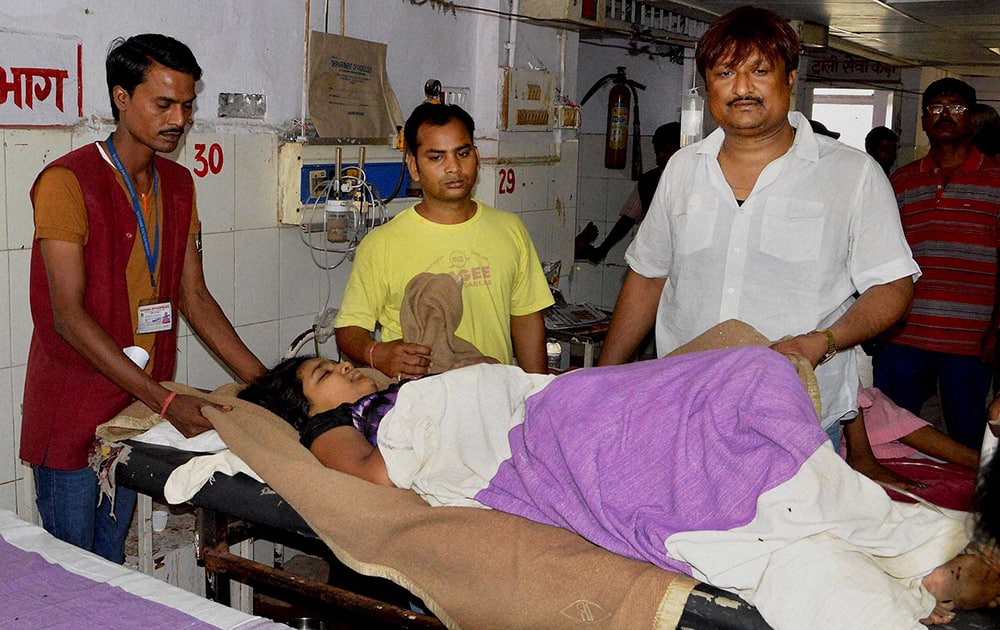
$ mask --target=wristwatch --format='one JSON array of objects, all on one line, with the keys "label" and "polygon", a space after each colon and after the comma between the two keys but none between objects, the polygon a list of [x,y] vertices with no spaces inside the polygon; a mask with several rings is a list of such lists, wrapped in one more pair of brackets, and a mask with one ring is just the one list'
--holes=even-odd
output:
[{"label": "wristwatch", "polygon": [[811,333],[821,333],[826,337],[827,343],[827,350],[820,360],[819,364],[825,363],[834,357],[838,351],[833,333],[829,328],[812,330]]}]

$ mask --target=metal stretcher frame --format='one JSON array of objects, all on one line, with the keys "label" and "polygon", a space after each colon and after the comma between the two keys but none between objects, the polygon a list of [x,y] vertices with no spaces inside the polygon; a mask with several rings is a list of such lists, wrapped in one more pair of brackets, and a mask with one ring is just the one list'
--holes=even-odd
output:
[{"label": "metal stretcher frame", "polygon": [[[445,627],[436,617],[421,614],[351,588],[369,581],[392,584],[388,581],[358,574],[343,566],[330,568],[348,574],[347,588],[305,579],[282,570],[278,562],[274,567],[231,553],[229,547],[251,537],[283,543],[293,540],[302,548],[323,544],[308,525],[291,506],[264,484],[242,474],[231,477],[219,474],[188,502],[196,509],[196,549],[206,571],[206,593],[212,600],[228,605],[230,580],[257,586],[269,587],[320,603],[328,610],[364,622],[364,627],[437,629]],[[769,626],[754,608],[739,598],[713,586],[701,583],[688,596],[678,628],[725,630],[769,630]],[[115,477],[118,484],[153,497],[162,497],[165,482],[173,470],[198,454],[160,446],[128,441],[131,449],[128,459],[117,466]],[[989,630],[1000,627],[1000,608],[989,611],[961,612],[951,624],[935,626],[944,630]]]},{"label": "metal stretcher frame", "polygon": [[[251,538],[270,540],[282,544],[293,542],[300,548],[323,544],[306,523],[281,497],[259,482],[239,473],[235,476],[218,475],[189,501],[196,513],[196,546],[199,560],[206,570],[206,594],[211,600],[230,605],[230,580],[289,593],[296,597],[322,603],[324,609],[366,622],[366,626],[425,629],[445,627],[437,619],[355,591],[293,575],[276,566],[272,567],[230,552],[230,546]],[[162,497],[165,482],[173,470],[198,454],[165,447],[128,441],[131,450],[127,459],[116,467],[116,483],[153,497]],[[374,581],[389,582],[354,573],[342,566],[343,571],[352,573],[358,582]]]}]

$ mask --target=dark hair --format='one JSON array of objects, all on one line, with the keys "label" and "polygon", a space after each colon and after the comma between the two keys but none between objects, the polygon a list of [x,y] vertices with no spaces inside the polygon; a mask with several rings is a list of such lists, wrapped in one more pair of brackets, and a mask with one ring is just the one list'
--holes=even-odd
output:
[{"label": "dark hair", "polygon": [[841,136],[840,132],[833,131],[829,129],[821,122],[816,120],[808,119],[808,121],[814,133],[832,138],[837,140]]},{"label": "dark hair", "polygon": [[191,75],[197,82],[201,77],[202,71],[189,47],[174,38],[160,34],[148,33],[133,36],[127,39],[117,38],[110,44],[106,60],[106,77],[113,116],[115,121],[119,121],[119,111],[114,101],[113,91],[116,86],[121,86],[130,96],[136,87],[144,81],[150,65],[154,62],[176,71]]},{"label": "dark hair", "polygon": [[404,132],[404,138],[407,150],[415,156],[418,148],[417,135],[419,128],[425,123],[435,126],[443,126],[454,120],[459,120],[467,129],[470,139],[474,139],[475,124],[471,116],[463,109],[455,104],[423,103],[415,108],[405,123]]},{"label": "dark hair", "polygon": [[724,61],[736,65],[743,64],[755,51],[772,64],[782,60],[787,75],[798,68],[800,44],[796,33],[786,20],[770,10],[751,6],[742,6],[731,11],[713,22],[697,44],[695,55],[697,70],[704,80],[707,70]]},{"label": "dark hair", "polygon": [[311,355],[294,357],[284,360],[251,383],[238,394],[238,398],[258,405],[289,422],[296,430],[300,430],[309,417],[309,403],[304,393],[302,381],[298,374],[299,369],[305,361],[316,357]]},{"label": "dark hair", "polygon": [[976,518],[976,534],[977,542],[988,544],[1000,542],[1000,452],[998,452],[987,465],[981,477],[980,483],[976,491],[973,507]]},{"label": "dark hair", "polygon": [[887,127],[883,126],[878,126],[869,131],[865,138],[865,148],[867,152],[873,151],[880,142],[888,140],[894,143],[898,143],[898,137],[896,133]]},{"label": "dark hair", "polygon": [[976,96],[976,90],[968,84],[958,79],[951,77],[946,77],[935,81],[928,85],[923,94],[921,105],[922,109],[926,107],[931,99],[943,95],[954,95],[964,100],[966,105],[970,110],[975,108],[977,99]]},{"label": "dark hair", "polygon": [[671,122],[660,126],[655,131],[652,137],[652,143],[655,150],[665,149],[671,146],[676,147],[680,146],[680,122]]}]

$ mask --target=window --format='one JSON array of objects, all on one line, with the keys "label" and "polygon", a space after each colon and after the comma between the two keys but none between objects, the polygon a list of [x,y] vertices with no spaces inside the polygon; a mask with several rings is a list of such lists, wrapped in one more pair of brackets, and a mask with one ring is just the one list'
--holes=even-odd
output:
[{"label": "window", "polygon": [[841,133],[839,140],[853,147],[864,150],[864,138],[873,127],[882,126],[893,128],[893,92],[886,90],[842,88],[818,88],[813,88],[812,119],[821,122],[829,129]]}]

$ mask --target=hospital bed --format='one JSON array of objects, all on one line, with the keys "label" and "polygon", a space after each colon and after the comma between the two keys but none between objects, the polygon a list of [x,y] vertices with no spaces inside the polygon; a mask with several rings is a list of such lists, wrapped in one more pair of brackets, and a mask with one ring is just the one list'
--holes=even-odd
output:
[{"label": "hospital bed", "polygon": [[[753,630],[769,628],[754,609],[736,597],[682,575],[614,555],[566,531],[494,511],[465,508],[430,508],[410,492],[378,487],[324,468],[299,443],[290,426],[272,424],[249,407],[211,417],[227,442],[265,478],[277,478],[276,489],[241,474],[231,477],[219,474],[190,499],[198,514],[197,543],[209,582],[208,593],[219,601],[228,601],[228,579],[292,592],[317,601],[331,617],[351,620],[363,627],[445,628],[558,628],[580,624],[605,628],[700,628]],[[277,568],[229,553],[231,544],[250,536],[306,548],[321,539],[344,565],[347,581],[333,586],[294,577]],[[170,472],[196,454],[130,441],[131,453],[115,474],[119,484],[158,497]],[[992,612],[962,613],[945,629],[980,630],[1000,627],[1000,616]],[[366,576],[385,578],[406,588],[414,597],[386,601]],[[311,486],[324,488],[324,500],[301,501]],[[437,614],[414,613],[406,602],[413,600]]]},{"label": "hospital bed", "polygon": [[39,527],[20,519],[12,512],[0,509],[0,627],[49,628],[223,628],[245,630],[287,627],[262,618],[248,615],[164,583],[152,577],[118,565],[55,538]]}]

